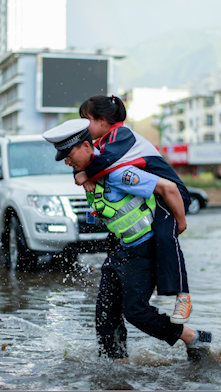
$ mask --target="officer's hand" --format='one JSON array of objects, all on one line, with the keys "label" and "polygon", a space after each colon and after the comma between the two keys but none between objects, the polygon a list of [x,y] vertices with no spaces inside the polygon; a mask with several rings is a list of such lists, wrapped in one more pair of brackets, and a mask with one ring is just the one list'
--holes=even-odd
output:
[{"label": "officer's hand", "polygon": [[89,180],[88,180],[84,182],[83,186],[86,192],[94,192],[95,188],[95,186],[94,182],[93,182]]},{"label": "officer's hand", "polygon": [[78,185],[83,185],[86,180],[87,182],[88,178],[85,172],[83,171],[82,171],[80,172],[79,173],[75,175],[75,183]]}]

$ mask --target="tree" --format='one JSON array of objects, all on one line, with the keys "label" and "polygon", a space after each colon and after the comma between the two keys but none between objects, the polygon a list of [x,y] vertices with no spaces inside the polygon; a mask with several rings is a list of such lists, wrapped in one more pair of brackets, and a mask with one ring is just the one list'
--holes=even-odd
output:
[{"label": "tree", "polygon": [[77,119],[80,118],[79,113],[80,112],[73,112],[69,113],[64,113],[61,117],[59,123],[60,124],[61,124],[66,121],[73,119]]},{"label": "tree", "polygon": [[[166,129],[171,126],[169,125],[171,124],[164,124],[164,119],[168,116],[164,114],[160,114],[162,115],[153,115],[152,126],[159,130],[159,151],[163,156],[162,141],[162,137],[163,139],[165,129]],[[166,134],[167,139],[171,142],[171,140],[169,136],[167,135]]]}]

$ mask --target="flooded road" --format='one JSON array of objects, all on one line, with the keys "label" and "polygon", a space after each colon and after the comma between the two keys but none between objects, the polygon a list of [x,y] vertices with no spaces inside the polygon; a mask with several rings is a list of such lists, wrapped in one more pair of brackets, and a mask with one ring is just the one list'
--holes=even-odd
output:
[{"label": "flooded road", "polygon": [[[48,390],[52,391],[83,390],[142,390],[146,391],[166,389],[171,390],[221,390],[221,252],[221,209],[201,211],[197,216],[187,216],[188,229],[179,239],[185,255],[193,307],[193,311],[188,325],[193,328],[209,330],[214,334],[209,357],[199,363],[188,362],[184,343],[179,341],[172,347],[145,334],[128,324],[128,345],[130,357],[130,365],[116,364],[111,361],[98,359],[95,332],[94,314],[100,276],[100,268],[106,254],[80,255],[80,263],[86,268],[82,271],[68,274],[50,269],[40,269],[33,273],[23,273],[8,271],[4,266],[4,258],[1,256],[0,281],[0,346],[1,350],[0,367],[0,390]],[[151,303],[171,315],[176,297],[159,297],[152,295]]]}]

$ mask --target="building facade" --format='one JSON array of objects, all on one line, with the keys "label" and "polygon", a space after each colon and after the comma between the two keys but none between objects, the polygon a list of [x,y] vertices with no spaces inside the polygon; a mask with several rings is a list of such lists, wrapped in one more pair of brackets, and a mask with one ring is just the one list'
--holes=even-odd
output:
[{"label": "building facade", "polygon": [[220,91],[216,91],[209,94],[201,94],[183,99],[162,104],[162,113],[165,129],[162,140],[163,144],[174,143],[188,143],[221,142],[221,89]]},{"label": "building facade", "polygon": [[118,80],[118,72],[119,56],[100,54],[77,53],[68,50],[62,51],[28,49],[11,52],[6,52],[0,59],[0,67],[1,71],[0,78],[0,129],[9,132],[20,134],[39,134],[55,126],[62,121],[64,114],[76,113],[81,103],[90,96],[96,94],[117,94]]},{"label": "building facade", "polygon": [[[200,94],[189,97],[187,92],[181,90],[149,89],[135,89],[122,96],[127,107],[127,124],[135,131],[147,139],[158,148],[159,145],[162,153],[166,159],[175,169],[178,173],[182,174],[186,173],[196,175],[206,172],[212,173],[217,177],[221,178],[221,89],[207,94]],[[161,141],[160,137],[159,124],[161,124]]]},{"label": "building facade", "polygon": [[25,133],[28,128],[31,133],[39,133],[43,130],[44,124],[44,116],[36,111],[35,105],[36,77],[36,55],[32,53],[10,53],[10,52],[1,57],[1,70],[2,70],[0,82],[0,108],[1,120],[0,129],[7,131],[12,131],[19,134]]},{"label": "building facade", "polygon": [[[170,162],[176,166],[178,172],[182,172],[191,173],[197,175],[203,172],[208,172],[212,173],[217,177],[221,178],[221,89],[207,94],[200,94],[183,99],[166,103],[161,105],[162,109],[162,117],[164,128],[162,139],[162,143],[165,148],[166,154]],[[176,153],[180,148],[185,152],[185,157]]]},{"label": "building facade", "polygon": [[154,125],[153,116],[159,115],[161,110],[160,105],[165,102],[172,101],[183,98],[189,96],[189,92],[187,90],[171,89],[166,88],[168,87],[156,88],[150,88],[145,87],[141,88],[134,88],[123,95],[122,98],[124,102],[127,109],[127,123],[133,130],[147,139],[154,145],[159,145],[159,133]]}]

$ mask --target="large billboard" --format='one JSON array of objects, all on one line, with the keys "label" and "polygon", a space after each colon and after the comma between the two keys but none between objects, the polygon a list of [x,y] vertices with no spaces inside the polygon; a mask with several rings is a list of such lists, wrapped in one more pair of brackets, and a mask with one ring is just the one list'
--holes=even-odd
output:
[{"label": "large billboard", "polygon": [[109,62],[108,58],[95,56],[90,58],[59,55],[55,56],[44,54],[37,55],[37,83],[36,90],[37,94],[36,105],[38,111],[51,113],[56,112],[76,112],[78,109],[81,103],[91,96],[97,94],[108,95],[108,74]]}]

